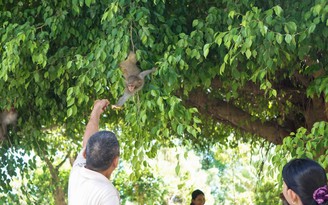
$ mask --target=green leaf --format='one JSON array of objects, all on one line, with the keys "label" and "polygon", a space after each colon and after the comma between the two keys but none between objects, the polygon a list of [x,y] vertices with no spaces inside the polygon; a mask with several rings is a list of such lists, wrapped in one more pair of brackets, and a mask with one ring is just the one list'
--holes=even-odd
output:
[{"label": "green leaf", "polygon": [[39,82],[40,80],[40,76],[39,72],[34,72],[34,76],[33,74],[35,82]]},{"label": "green leaf", "polygon": [[69,61],[66,66],[67,68],[67,69],[71,68],[72,64],[72,61]]},{"label": "green leaf", "polygon": [[278,44],[281,44],[283,41],[283,36],[279,33],[277,33],[276,36],[276,40]]},{"label": "green leaf", "polygon": [[277,91],[274,89],[271,90],[271,95],[275,97],[277,97]]},{"label": "green leaf", "polygon": [[209,52],[209,47],[210,49],[211,44],[205,44],[205,45],[203,49],[205,59],[206,58]]},{"label": "green leaf", "polygon": [[68,98],[67,105],[69,107],[73,105],[75,101],[75,98]]},{"label": "green leaf", "polygon": [[222,63],[219,70],[220,70],[220,74],[222,75],[224,73],[225,69],[225,63]]},{"label": "green leaf", "polygon": [[67,117],[71,117],[73,113],[73,111],[72,107],[68,109],[67,112]]},{"label": "green leaf", "polygon": [[229,12],[228,16],[229,18],[233,19],[233,18],[235,14],[235,10],[234,12],[233,10]]},{"label": "green leaf", "polygon": [[180,175],[180,164],[178,163],[175,168],[175,171],[176,175]]},{"label": "green leaf", "polygon": [[68,98],[70,96],[72,96],[74,89],[75,88],[71,87],[69,89],[68,87],[67,94]]},{"label": "green leaf", "polygon": [[250,48],[252,46],[252,42],[253,43],[251,38],[247,38],[245,41],[245,44],[244,44],[246,48]]},{"label": "green leaf", "polygon": [[273,8],[276,14],[276,15],[280,17],[283,10],[282,9],[279,5],[275,6]]},{"label": "green leaf", "polygon": [[215,42],[220,46],[222,43],[223,38],[226,34],[226,32],[220,32],[215,38]]},{"label": "green leaf", "polygon": [[292,40],[292,36],[290,34],[286,34],[285,39],[286,43],[289,44],[290,44]]},{"label": "green leaf", "polygon": [[285,24],[285,29],[287,33],[292,33],[292,34],[296,32],[297,30],[297,26],[295,22],[289,21],[291,22],[287,22],[286,26]]},{"label": "green leaf", "polygon": [[318,16],[320,13],[322,9],[322,6],[319,4],[316,5],[312,8],[314,16]]},{"label": "green leaf", "polygon": [[97,92],[99,92],[101,90],[102,86],[100,82],[98,80],[95,84],[96,93]]},{"label": "green leaf", "polygon": [[182,124],[179,124],[177,128],[177,132],[179,135],[183,135],[183,132],[184,128]]},{"label": "green leaf", "polygon": [[312,23],[314,24],[311,24],[308,30],[308,34],[309,34],[313,33],[316,27],[316,24]]},{"label": "green leaf", "polygon": [[259,26],[260,31],[263,37],[264,36],[267,34],[268,28],[267,26],[262,23],[264,22],[259,22],[258,26]]},{"label": "green leaf", "polygon": [[299,38],[299,42],[301,42],[305,39],[307,38],[307,34],[304,32],[302,32]]},{"label": "green leaf", "polygon": [[248,60],[252,55],[252,52],[248,49],[246,51],[246,56]]},{"label": "green leaf", "polygon": [[85,2],[86,6],[90,7],[91,3],[92,0],[85,0]]},{"label": "green leaf", "polygon": [[192,26],[195,27],[199,24],[199,20],[195,19],[192,23]]}]

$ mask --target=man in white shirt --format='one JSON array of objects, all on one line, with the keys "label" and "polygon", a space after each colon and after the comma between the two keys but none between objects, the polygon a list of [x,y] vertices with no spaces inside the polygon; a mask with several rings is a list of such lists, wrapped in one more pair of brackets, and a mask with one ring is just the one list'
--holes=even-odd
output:
[{"label": "man in white shirt", "polygon": [[83,146],[74,163],[70,174],[68,190],[68,205],[120,205],[120,199],[118,192],[109,179],[112,173],[118,165],[120,149],[118,141],[114,133],[109,131],[99,131],[99,123],[100,117],[109,104],[108,100],[104,99],[95,101],[93,109],[83,137]]}]

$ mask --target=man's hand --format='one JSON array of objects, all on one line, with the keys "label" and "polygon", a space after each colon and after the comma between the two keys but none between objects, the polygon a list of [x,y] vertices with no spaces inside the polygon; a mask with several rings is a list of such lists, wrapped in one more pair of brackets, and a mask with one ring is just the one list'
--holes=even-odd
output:
[{"label": "man's hand", "polygon": [[91,115],[91,117],[100,117],[100,116],[106,109],[109,104],[110,104],[108,100],[107,99],[103,99],[101,100],[97,100],[95,101]]}]

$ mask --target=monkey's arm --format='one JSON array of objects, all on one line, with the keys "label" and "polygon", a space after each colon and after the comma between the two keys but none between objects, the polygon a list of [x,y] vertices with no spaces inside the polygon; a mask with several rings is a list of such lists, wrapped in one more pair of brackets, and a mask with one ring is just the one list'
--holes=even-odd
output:
[{"label": "monkey's arm", "polygon": [[113,110],[114,109],[118,109],[122,108],[123,104],[133,95],[126,90],[128,89],[126,89],[123,95],[123,96],[120,97],[117,103],[118,104],[112,105]]},{"label": "monkey's arm", "polygon": [[5,138],[5,129],[4,131],[5,128],[2,124],[0,127],[0,141],[4,140]]},{"label": "monkey's arm", "polygon": [[8,125],[3,122],[3,124],[1,126],[2,132],[4,137],[6,137],[7,133],[7,127]]},{"label": "monkey's arm", "polygon": [[145,76],[155,71],[156,71],[156,67],[153,68],[148,70],[142,71],[141,74],[140,72],[138,76],[142,79],[144,79]]}]

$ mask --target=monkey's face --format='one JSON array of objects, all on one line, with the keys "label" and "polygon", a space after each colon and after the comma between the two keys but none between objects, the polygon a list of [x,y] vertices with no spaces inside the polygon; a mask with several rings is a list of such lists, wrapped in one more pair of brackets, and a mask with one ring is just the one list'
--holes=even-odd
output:
[{"label": "monkey's face", "polygon": [[136,90],[140,87],[142,86],[142,79],[138,78],[140,77],[134,76],[130,76],[128,79],[127,83],[127,87],[130,93],[131,92],[135,92],[135,90]]},{"label": "monkey's face", "polygon": [[134,91],[135,87],[136,86],[132,83],[129,83],[131,84],[127,84],[129,85],[127,86],[129,91],[132,92]]},{"label": "monkey's face", "polygon": [[11,124],[17,120],[17,116],[18,116],[17,112],[13,109],[9,111],[5,111],[2,113],[2,117],[1,117],[3,122],[1,123],[7,124]]}]

